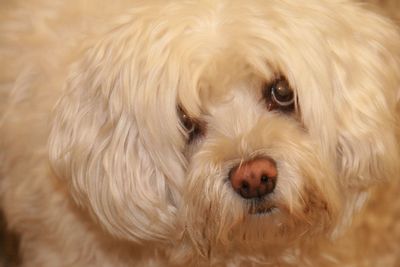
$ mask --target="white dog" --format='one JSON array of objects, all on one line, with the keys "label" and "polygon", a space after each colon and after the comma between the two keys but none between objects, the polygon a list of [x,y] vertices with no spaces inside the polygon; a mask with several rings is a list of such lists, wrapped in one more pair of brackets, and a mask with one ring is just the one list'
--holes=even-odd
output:
[{"label": "white dog", "polygon": [[9,230],[19,236],[19,261],[22,266],[380,266],[400,266],[400,203],[398,197],[400,172],[398,107],[400,82],[400,39],[396,27],[387,19],[361,4],[345,0],[268,0],[229,1],[221,0],[154,1],[92,0],[24,0],[0,2],[0,82],[0,175],[1,205]]}]

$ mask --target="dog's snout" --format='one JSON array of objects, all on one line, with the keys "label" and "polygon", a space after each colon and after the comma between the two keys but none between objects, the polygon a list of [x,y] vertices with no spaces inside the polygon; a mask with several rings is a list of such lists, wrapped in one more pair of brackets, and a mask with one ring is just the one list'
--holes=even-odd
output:
[{"label": "dog's snout", "polygon": [[275,161],[269,158],[258,158],[240,164],[232,169],[229,174],[229,178],[233,188],[236,192],[246,199],[256,198],[260,198],[270,193],[274,190],[277,178],[277,170]]}]

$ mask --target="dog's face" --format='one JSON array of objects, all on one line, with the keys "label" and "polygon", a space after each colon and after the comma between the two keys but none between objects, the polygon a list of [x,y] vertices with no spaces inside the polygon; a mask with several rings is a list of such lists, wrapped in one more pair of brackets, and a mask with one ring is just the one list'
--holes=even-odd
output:
[{"label": "dog's face", "polygon": [[365,10],[344,1],[340,3],[314,1],[298,4],[293,1],[239,1],[232,3],[193,2],[143,6],[133,10],[88,50],[76,64],[66,84],[66,93],[59,103],[50,142],[51,160],[58,174],[68,180],[72,195],[77,202],[88,209],[97,221],[111,233],[123,239],[166,241],[178,232],[184,232],[202,255],[213,248],[243,245],[283,247],[298,237],[332,232],[351,221],[351,215],[363,198],[362,192],[377,179],[391,179],[397,175],[399,159],[396,137],[396,106],[399,77],[398,61],[399,39],[389,23]]}]

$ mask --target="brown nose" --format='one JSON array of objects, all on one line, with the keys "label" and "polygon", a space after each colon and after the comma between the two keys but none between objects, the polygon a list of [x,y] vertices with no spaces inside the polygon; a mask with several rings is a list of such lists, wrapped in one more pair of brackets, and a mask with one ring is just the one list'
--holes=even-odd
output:
[{"label": "brown nose", "polygon": [[277,170],[275,161],[269,158],[260,158],[252,160],[243,163],[235,167],[230,171],[229,176],[230,181],[234,190],[244,198],[248,199],[253,198],[260,198],[270,193],[274,190],[277,178]]}]

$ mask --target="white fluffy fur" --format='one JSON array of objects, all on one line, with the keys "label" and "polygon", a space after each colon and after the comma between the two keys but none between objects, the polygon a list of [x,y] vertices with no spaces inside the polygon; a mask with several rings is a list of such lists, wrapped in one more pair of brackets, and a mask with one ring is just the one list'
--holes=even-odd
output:
[{"label": "white fluffy fur", "polygon": [[[400,37],[393,23],[360,4],[346,0],[336,1],[260,1],[157,1],[23,0],[0,2],[0,112],[0,187],[1,203],[10,229],[20,235],[20,254],[23,266],[258,266],[399,266],[400,230],[397,222],[400,210],[396,193],[400,170],[398,109],[400,81]],[[245,202],[233,190],[227,179],[229,170],[241,162],[260,156],[269,156],[277,162],[278,178],[275,192],[268,198],[278,207],[270,215],[251,215]],[[296,115],[267,111],[262,100],[262,85],[271,81],[278,75],[285,75],[298,98]],[[178,106],[207,126],[204,136],[190,143],[179,119]]]}]

